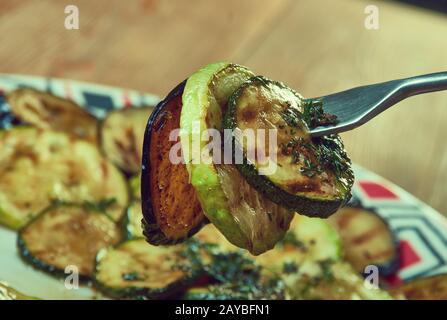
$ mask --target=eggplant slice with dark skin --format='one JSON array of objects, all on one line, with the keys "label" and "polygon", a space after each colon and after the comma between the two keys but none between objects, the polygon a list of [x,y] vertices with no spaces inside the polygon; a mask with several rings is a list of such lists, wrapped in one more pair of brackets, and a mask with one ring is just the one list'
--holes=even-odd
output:
[{"label": "eggplant slice with dark skin", "polygon": [[172,164],[169,157],[170,149],[177,141],[170,141],[169,136],[172,130],[179,128],[179,122],[182,103],[182,95],[185,83],[183,82],[170,92],[165,99],[158,104],[150,117],[146,128],[143,146],[143,152],[141,186],[144,234],[148,242],[155,245],[171,245],[181,242],[190,237],[202,228],[208,221],[204,215],[193,186],[189,182],[189,177],[186,167],[183,163],[177,164]]}]

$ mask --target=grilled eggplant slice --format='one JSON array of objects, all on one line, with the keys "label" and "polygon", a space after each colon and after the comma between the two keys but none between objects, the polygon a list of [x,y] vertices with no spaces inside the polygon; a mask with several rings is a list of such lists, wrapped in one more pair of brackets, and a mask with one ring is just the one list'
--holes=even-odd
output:
[{"label": "grilled eggplant slice", "polygon": [[442,274],[423,278],[417,279],[404,284],[394,288],[390,288],[390,293],[395,297],[400,299],[403,298],[410,300],[447,300],[447,274]]},{"label": "grilled eggplant slice", "polygon": [[243,157],[242,161],[235,159],[237,168],[250,184],[273,202],[308,216],[325,218],[332,214],[349,200],[353,179],[353,173],[350,166],[351,163],[338,136],[334,136],[311,139],[308,129],[315,120],[310,109],[316,107],[305,102],[302,96],[281,83],[258,76],[252,78],[239,87],[230,98],[224,121],[224,128],[233,130],[236,153],[239,152]]},{"label": "grilled eggplant slice", "polygon": [[19,232],[18,241],[19,251],[23,259],[35,267],[44,271],[61,276],[65,276],[64,271],[67,266],[76,266],[82,279],[88,279],[92,276],[95,265],[95,258],[98,251],[103,248],[117,244],[122,238],[121,229],[107,215],[90,205],[59,204],[52,206],[45,210],[28,224]]},{"label": "grilled eggplant slice", "polygon": [[182,253],[183,246],[152,246],[146,243],[145,239],[139,240],[132,240],[122,243],[115,248],[104,250],[98,253],[97,262],[94,281],[97,287],[104,293],[115,298],[126,298],[141,297],[153,299],[159,299],[169,297],[183,290],[199,276],[200,272],[191,267],[190,262]]},{"label": "grilled eggplant slice", "polygon": [[[205,214],[209,219],[229,241],[239,247],[244,248],[256,255],[271,249],[284,236],[294,213],[270,201],[247,183],[245,179],[232,164],[227,164],[222,160],[220,165],[213,157],[218,153],[204,152],[209,142],[201,140],[201,135],[208,129],[214,129],[220,131],[222,127],[222,118],[230,95],[243,83],[254,75],[249,71],[241,66],[225,63],[215,63],[207,66],[192,75],[187,81],[182,99],[183,103],[180,122],[182,131],[181,136],[182,149],[191,182],[195,189]],[[198,149],[192,147],[197,144],[201,147]]]},{"label": "grilled eggplant slice", "polygon": [[182,106],[181,96],[183,92],[184,82],[177,87],[162,101],[157,105],[148,122],[146,129],[143,150],[142,174],[141,183],[142,207],[144,219],[144,234],[148,242],[155,245],[175,244],[183,241],[197,232],[207,222],[193,187],[190,183],[187,170],[183,163],[174,164],[170,159],[170,151],[177,142],[169,140],[172,131],[179,128],[180,114]]},{"label": "grilled eggplant slice", "polygon": [[130,108],[117,110],[109,113],[102,123],[100,132],[102,149],[107,158],[128,174],[135,174],[139,172],[141,168],[142,151],[144,135],[144,131],[149,117],[153,110],[153,107],[143,107],[139,108]]},{"label": "grilled eggplant slice", "polygon": [[398,256],[398,243],[387,222],[374,212],[366,209],[354,207],[346,207],[339,210],[337,213],[330,217],[329,221],[333,227],[337,230],[342,240],[344,249],[345,257],[359,273],[364,273],[365,267],[369,265],[376,265],[379,269],[381,275],[386,276],[395,272],[399,265]]},{"label": "grilled eggplant slice", "polygon": [[109,204],[106,212],[117,221],[121,218],[128,201],[128,188],[123,175],[101,155],[96,146],[85,141],[74,139],[62,133],[31,128],[18,127],[0,132],[0,223],[14,229],[20,228],[39,212],[50,205],[55,200],[81,203],[86,202]]},{"label": "grilled eggplant slice", "polygon": [[8,94],[7,98],[10,105],[12,113],[19,119],[36,127],[42,129],[49,129],[66,133],[74,137],[86,140],[93,143],[97,143],[98,129],[98,122],[96,118],[85,110],[73,102],[69,100],[57,97],[45,92],[41,92],[33,89],[25,88],[15,90]]}]

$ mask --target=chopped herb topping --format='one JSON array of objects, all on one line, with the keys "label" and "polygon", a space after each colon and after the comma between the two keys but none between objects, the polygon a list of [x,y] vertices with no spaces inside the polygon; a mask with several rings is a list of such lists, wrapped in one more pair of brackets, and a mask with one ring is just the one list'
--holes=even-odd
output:
[{"label": "chopped herb topping", "polygon": [[303,113],[302,118],[306,123],[310,129],[320,126],[335,124],[338,122],[337,117],[331,114],[325,113],[323,109],[323,102],[320,100],[307,100],[304,104],[304,109]]},{"label": "chopped herb topping", "polygon": [[309,178],[313,178],[316,175],[321,173],[322,171],[321,167],[313,162],[306,158],[305,160],[304,158],[304,164],[300,169],[300,171],[301,173]]},{"label": "chopped herb topping", "polygon": [[286,245],[291,245],[297,248],[302,250],[306,250],[307,248],[304,242],[303,242],[296,237],[295,233],[291,232],[288,232],[284,237],[279,243],[279,244],[283,246]]},{"label": "chopped herb topping", "polygon": [[321,269],[322,273],[322,278],[327,281],[331,281],[334,280],[334,276],[332,272],[332,266],[334,262],[333,260],[328,259],[326,260],[319,261],[319,265]]},{"label": "chopped herb topping", "polygon": [[288,108],[286,108],[281,112],[281,116],[282,118],[286,123],[289,127],[299,127],[301,120],[300,122],[301,115],[300,111],[295,108],[289,106],[288,104]]},{"label": "chopped herb topping", "polygon": [[[217,245],[202,242],[193,238],[186,241],[187,249],[179,254],[190,261],[189,272],[200,270],[205,272],[219,284],[210,287],[209,293],[204,294],[201,298],[223,297],[225,296],[232,299],[257,299],[271,297],[284,298],[285,286],[278,277],[274,277],[267,280],[261,276],[262,267],[256,264],[254,260],[243,254],[243,251],[229,252],[221,252]],[[206,255],[207,259],[201,259]]]},{"label": "chopped herb topping", "polygon": [[283,272],[286,274],[292,274],[298,272],[298,267],[296,263],[292,261],[288,262],[285,262],[283,265]]},{"label": "chopped herb topping", "polygon": [[137,272],[129,272],[127,273],[122,274],[122,279],[125,281],[130,281],[143,280]]}]

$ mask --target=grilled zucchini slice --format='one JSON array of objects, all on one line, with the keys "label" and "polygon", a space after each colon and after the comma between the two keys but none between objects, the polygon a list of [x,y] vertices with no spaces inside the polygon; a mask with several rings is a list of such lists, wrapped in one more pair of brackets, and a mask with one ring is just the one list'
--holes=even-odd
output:
[{"label": "grilled zucchini slice", "polygon": [[131,194],[132,199],[137,200],[141,200],[141,173],[130,178],[129,181],[130,188]]},{"label": "grilled zucchini slice", "polygon": [[148,242],[155,245],[175,244],[183,241],[197,232],[207,222],[193,186],[190,184],[187,170],[183,163],[174,164],[170,159],[170,149],[175,147],[176,142],[169,139],[172,131],[179,128],[180,113],[182,106],[181,96],[184,88],[184,82],[177,87],[162,101],[157,105],[148,122],[146,129],[143,150],[142,174],[141,183],[142,207],[144,219],[144,234]]},{"label": "grilled zucchini slice", "polygon": [[[233,136],[236,152],[243,154],[243,161],[236,162],[236,166],[249,183],[271,201],[302,214],[314,217],[327,217],[332,214],[350,198],[353,181],[353,174],[350,161],[338,136],[333,136],[311,139],[309,129],[315,120],[310,109],[316,107],[305,102],[302,96],[281,83],[257,75],[240,86],[229,99],[228,106],[224,121],[224,128],[234,130]],[[247,142],[247,132],[254,133],[255,139]],[[271,131],[277,135],[271,136]]]},{"label": "grilled zucchini slice", "polygon": [[399,265],[398,244],[397,240],[389,227],[387,222],[376,213],[370,210],[354,207],[344,207],[328,219],[331,224],[338,232],[343,243],[345,257],[353,266],[357,271],[363,274],[366,266],[370,265],[374,265],[378,267],[381,275],[386,276],[395,272]]},{"label": "grilled zucchini slice", "polygon": [[3,300],[36,300],[38,299],[28,296],[27,296],[19,292],[7,284],[7,283],[0,281],[0,301]]},{"label": "grilled zucchini slice", "polygon": [[62,133],[31,128],[16,127],[12,129],[0,131],[0,223],[16,230],[24,225],[34,216],[48,206],[55,200],[82,203],[86,201],[94,203],[104,201],[113,202],[107,209],[108,214],[117,221],[123,214],[128,201],[128,191],[126,182],[122,174],[100,154],[96,146],[85,141],[74,139]]},{"label": "grilled zucchini slice", "polygon": [[141,209],[141,202],[136,200],[131,202],[128,208],[125,216],[123,222],[125,230],[125,235],[126,239],[133,239],[144,238],[142,226],[143,215]]},{"label": "grilled zucchini slice", "polygon": [[41,92],[30,88],[22,88],[13,91],[7,95],[7,99],[11,107],[11,111],[17,118],[38,128],[64,132],[74,137],[96,143],[98,134],[98,122],[96,118],[84,109],[73,102],[69,100],[57,97],[45,92]]},{"label": "grilled zucchini slice", "polygon": [[376,289],[365,287],[364,280],[347,262],[340,262],[326,261],[321,262],[317,265],[302,271],[293,285],[288,286],[291,299],[303,299],[308,300],[312,299],[325,300],[392,300],[392,297],[385,291],[380,289]]},{"label": "grilled zucchini slice", "polygon": [[139,172],[141,168],[142,150],[144,136],[144,132],[148,119],[154,108],[152,107],[143,107],[139,108],[129,108],[117,110],[109,113],[102,122],[100,133],[102,150],[108,159],[128,174],[135,174]]},{"label": "grilled zucchini slice", "polygon": [[290,274],[294,267],[299,268],[303,264],[309,262],[313,263],[320,261],[339,261],[342,257],[342,245],[341,240],[334,228],[331,227],[326,220],[297,215],[294,219],[292,223],[289,231],[284,238],[276,245],[275,249],[256,257],[256,262],[266,269],[279,275]]},{"label": "grilled zucchini slice", "polygon": [[124,230],[125,235],[127,239],[133,239],[144,238],[143,230],[142,225],[143,216],[141,206],[141,194],[140,190],[141,186],[140,183],[141,179],[141,175],[138,174],[130,178],[129,182],[132,200],[131,201],[128,208],[123,220]]},{"label": "grilled zucchini slice", "polygon": [[[182,98],[183,104],[180,121],[182,131],[181,136],[182,149],[191,182],[196,192],[206,216],[229,241],[239,247],[244,248],[256,255],[271,249],[284,235],[293,216],[293,212],[282,207],[267,199],[247,182],[232,164],[219,164],[213,160],[214,155],[201,152],[206,149],[209,142],[201,140],[202,133],[208,129],[222,130],[222,118],[225,111],[229,96],[243,83],[254,75],[249,71],[241,66],[225,63],[216,63],[207,66],[195,73],[187,80]],[[199,143],[200,150],[191,147]]]},{"label": "grilled zucchini slice", "polygon": [[200,272],[190,267],[191,262],[182,254],[183,246],[151,246],[143,239],[139,240],[130,240],[122,243],[114,248],[103,250],[98,253],[94,280],[97,287],[104,293],[115,298],[126,298],[143,297],[153,299],[167,298],[183,290],[199,276]]},{"label": "grilled zucchini slice", "polygon": [[410,300],[447,300],[447,274],[442,274],[423,278],[417,279],[404,284],[394,288],[390,288],[390,293],[395,297],[400,299],[403,298]]},{"label": "grilled zucchini slice", "polygon": [[122,238],[121,229],[107,215],[89,205],[58,204],[47,208],[20,231],[18,237],[19,252],[24,260],[37,268],[56,275],[65,276],[64,271],[68,265],[76,266],[82,279],[88,279],[92,276],[95,265],[95,256],[100,249],[117,244]]}]

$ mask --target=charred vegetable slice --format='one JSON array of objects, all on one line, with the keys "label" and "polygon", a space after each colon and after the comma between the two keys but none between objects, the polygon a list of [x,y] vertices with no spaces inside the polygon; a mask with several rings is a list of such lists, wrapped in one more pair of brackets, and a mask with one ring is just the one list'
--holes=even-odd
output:
[{"label": "charred vegetable slice", "polygon": [[73,139],[62,133],[31,128],[22,128],[18,127],[0,132],[0,222],[14,229],[20,228],[39,212],[50,205],[55,200],[70,202],[89,202],[107,205],[107,213],[116,220],[120,219],[128,202],[128,187],[122,174],[100,154],[96,146],[85,141]]},{"label": "charred vegetable slice", "polygon": [[358,272],[363,273],[366,266],[371,265],[375,265],[379,268],[381,275],[385,276],[393,273],[398,268],[398,248],[396,240],[386,221],[374,212],[362,208],[346,207],[339,210],[337,213],[330,217],[329,221],[340,234],[343,244],[345,257],[353,266]]},{"label": "charred vegetable slice", "polygon": [[267,300],[284,300],[286,297],[286,292],[284,287],[280,281],[270,280],[265,279],[263,280],[259,280],[256,285],[236,285],[230,282],[229,283],[209,285],[205,287],[198,287],[190,288],[185,294],[183,298],[186,300]]},{"label": "charred vegetable slice", "polygon": [[190,267],[190,261],[185,258],[182,254],[183,246],[151,246],[144,240],[131,240],[123,243],[114,248],[102,251],[98,253],[95,275],[95,283],[100,290],[111,297],[120,298],[143,297],[154,299],[169,297],[178,292],[183,290],[188,285],[199,275],[199,272]]},{"label": "charred vegetable slice", "polygon": [[129,181],[130,188],[131,194],[132,199],[137,200],[141,200],[141,173],[130,178]]},{"label": "charred vegetable slice", "polygon": [[0,301],[3,300],[36,300],[36,298],[30,297],[23,294],[19,292],[4,282],[0,281]]},{"label": "charred vegetable slice", "polygon": [[185,166],[182,162],[176,164],[170,160],[170,148],[175,148],[176,142],[169,139],[172,131],[179,128],[180,114],[182,106],[181,96],[183,91],[184,82],[176,88],[162,101],[157,105],[148,122],[145,134],[143,150],[143,168],[141,181],[142,205],[144,220],[144,234],[148,242],[155,245],[179,243],[197,232],[207,221],[203,213],[195,191],[189,180],[188,173]]},{"label": "charred vegetable slice", "polygon": [[140,201],[132,201],[128,208],[123,222],[125,230],[126,239],[133,239],[144,238],[142,226],[142,222],[143,216],[141,209],[141,205]]},{"label": "charred vegetable slice", "polygon": [[49,129],[64,132],[74,137],[86,140],[95,143],[97,142],[98,128],[98,122],[95,117],[72,101],[57,97],[45,92],[41,92],[33,89],[25,88],[15,90],[8,94],[7,98],[10,105],[12,113],[23,122],[31,124],[42,129]]},{"label": "charred vegetable slice", "polygon": [[122,237],[120,228],[105,214],[88,205],[81,206],[75,205],[62,204],[49,207],[19,231],[18,242],[19,252],[25,261],[29,262],[35,267],[48,272],[64,276],[64,271],[67,266],[76,266],[81,277],[88,278],[92,275],[95,264],[95,256],[100,249],[119,243]]},{"label": "charred vegetable slice", "polygon": [[417,279],[404,284],[394,288],[390,290],[391,294],[397,298],[404,298],[410,300],[447,300],[447,274],[442,274],[440,275],[432,276],[424,278]]},{"label": "charred vegetable slice", "polygon": [[350,198],[350,192],[353,182],[353,174],[348,157],[338,136],[334,136],[311,139],[308,128],[316,121],[314,113],[315,106],[307,104],[300,95],[283,84],[258,76],[252,78],[235,91],[229,100],[224,122],[224,128],[234,130],[235,152],[243,155],[243,161],[235,159],[237,168],[250,184],[273,202],[308,216],[326,217],[332,214]]},{"label": "charred vegetable slice", "polygon": [[140,183],[141,179],[141,175],[137,175],[130,178],[129,182],[131,193],[131,197],[132,199],[123,220],[124,230],[127,239],[133,239],[144,238],[142,224],[143,216],[141,206],[141,201],[140,190],[141,186]]},{"label": "charred vegetable slice", "polygon": [[291,299],[299,299],[349,300],[391,300],[392,298],[386,291],[374,288],[368,288],[365,284],[364,280],[347,262],[339,262],[326,261],[318,263],[319,265],[301,271],[296,281],[289,287],[289,291]]},{"label": "charred vegetable slice", "polygon": [[[254,75],[249,71],[241,66],[225,63],[215,63],[207,66],[192,75],[187,81],[183,95],[183,106],[180,120],[182,132],[181,139],[183,151],[191,182],[197,192],[198,197],[207,217],[225,236],[228,240],[237,246],[248,250],[256,255],[271,249],[284,235],[293,216],[292,212],[279,206],[267,199],[260,193],[248,184],[232,164],[218,164],[213,158],[220,150],[213,154],[205,152],[208,142],[199,138],[208,129],[222,130],[222,118],[225,111],[229,96],[243,83]],[[196,143],[200,146],[199,150],[193,147]]]},{"label": "charred vegetable slice", "polygon": [[153,107],[144,107],[140,108],[132,108],[117,110],[108,114],[101,124],[101,145],[106,157],[124,171],[130,174],[135,174],[139,172],[141,168],[142,151],[144,136],[144,131],[149,117],[153,110]]},{"label": "charred vegetable slice", "polygon": [[342,243],[336,231],[330,226],[326,220],[297,215],[292,222],[290,230],[282,240],[277,245],[275,249],[256,257],[256,261],[268,270],[280,275],[293,273],[299,269],[301,265],[310,262],[312,263],[320,261],[337,261],[341,259],[342,255]]}]

